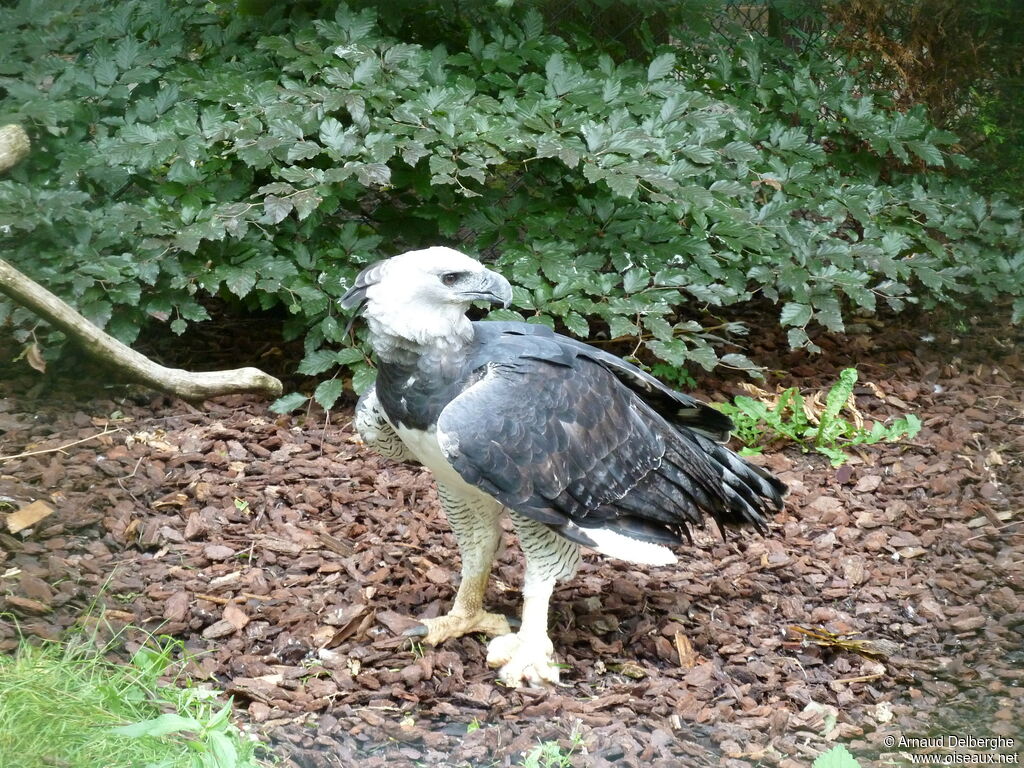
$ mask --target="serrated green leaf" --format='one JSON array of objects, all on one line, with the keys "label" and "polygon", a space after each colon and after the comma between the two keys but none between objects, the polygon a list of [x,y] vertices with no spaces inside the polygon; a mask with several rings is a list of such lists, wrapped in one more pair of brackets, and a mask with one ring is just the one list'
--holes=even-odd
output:
[{"label": "serrated green leaf", "polygon": [[563,317],[566,328],[575,336],[582,339],[588,339],[590,332],[589,324],[585,318],[577,312],[570,312]]},{"label": "serrated green leaf", "polygon": [[696,163],[705,164],[709,164],[714,163],[717,158],[717,154],[713,148],[707,146],[685,145],[677,150],[690,160]]},{"label": "serrated green leaf", "polygon": [[324,146],[337,150],[339,150],[346,146],[347,140],[346,130],[340,121],[332,117],[327,117],[321,122],[319,135],[320,139]]},{"label": "serrated green leaf", "polygon": [[294,206],[297,217],[299,221],[303,221],[314,211],[319,207],[323,200],[323,198],[313,190],[312,189],[302,190],[292,195],[290,199]]},{"label": "serrated green leaf", "polygon": [[97,83],[107,86],[109,86],[116,82],[118,75],[118,68],[113,60],[105,59],[97,63],[94,69],[94,76]]},{"label": "serrated green leaf", "polygon": [[814,318],[825,327],[829,330],[835,332],[843,332],[845,328],[842,315],[842,311],[838,301],[835,296],[830,296],[820,300],[819,306],[815,308]]},{"label": "serrated green leaf", "polygon": [[719,363],[723,365],[750,373],[755,378],[759,379],[764,378],[761,372],[763,369],[757,365],[745,355],[737,353],[731,353],[721,356]]},{"label": "serrated green leaf", "polygon": [[1018,325],[1024,318],[1024,298],[1018,298],[1013,302],[1012,309],[1012,315],[1011,322]]},{"label": "serrated green leaf", "polygon": [[228,267],[223,270],[223,275],[224,283],[231,293],[240,298],[247,296],[253,289],[256,283],[256,275],[244,268],[232,267]]},{"label": "serrated green leaf", "polygon": [[373,56],[364,59],[357,65],[352,74],[352,79],[354,83],[366,84],[370,83],[375,77],[380,69],[380,62]]},{"label": "serrated green leaf", "polygon": [[618,315],[614,315],[607,319],[609,326],[609,334],[614,339],[629,337],[635,338],[639,332],[639,330],[631,317]]},{"label": "serrated green leaf", "polygon": [[330,410],[335,404],[343,391],[344,385],[343,379],[338,378],[323,381],[319,384],[314,391],[313,399],[322,407],[326,410]]},{"label": "serrated green leaf", "polygon": [[649,286],[651,278],[649,271],[640,267],[636,267],[626,271],[623,277],[623,291],[627,294],[631,294]]},{"label": "serrated green leaf", "polygon": [[907,145],[914,154],[923,160],[929,165],[934,166],[943,167],[945,163],[942,152],[934,145],[926,141],[921,141],[913,140],[907,142]]},{"label": "serrated green leaf", "polygon": [[787,333],[787,337],[790,347],[794,349],[805,348],[815,351],[819,351],[819,348],[811,342],[806,331],[802,328],[790,328]]},{"label": "serrated green leaf", "polygon": [[687,355],[687,359],[697,363],[706,370],[711,370],[718,364],[718,357],[714,350],[711,346],[704,346],[698,345],[688,350]]},{"label": "serrated green leaf", "polygon": [[365,364],[356,366],[353,371],[352,380],[353,388],[357,395],[361,395],[372,386],[376,378],[377,372],[375,368]]},{"label": "serrated green leaf", "polygon": [[757,149],[747,142],[738,140],[730,142],[721,148],[720,152],[724,156],[737,161],[748,163],[754,162],[760,159],[760,154]]},{"label": "serrated green leaf", "polygon": [[502,321],[523,322],[524,318],[522,314],[516,311],[509,309],[500,309],[491,310],[487,315],[488,320]]},{"label": "serrated green leaf", "polygon": [[390,169],[385,163],[365,163],[355,165],[355,170],[357,178],[364,186],[379,185],[386,185],[390,183],[391,173]]},{"label": "serrated green leaf", "polygon": [[298,372],[305,375],[317,375],[337,366],[339,353],[329,349],[320,349],[307,354],[298,366]]},{"label": "serrated green leaf", "polygon": [[813,768],[861,768],[860,764],[846,748],[842,745],[836,745],[829,751],[818,756],[813,763]]},{"label": "serrated green leaf", "polygon": [[296,163],[300,161],[314,158],[321,153],[322,149],[320,145],[315,142],[309,141],[301,141],[293,143],[287,152],[286,158],[289,163]]},{"label": "serrated green leaf", "polygon": [[291,412],[303,406],[309,399],[308,397],[299,393],[291,393],[275,400],[269,407],[272,412],[282,414]]},{"label": "serrated green leaf", "polygon": [[608,173],[603,177],[610,189],[617,195],[622,197],[629,198],[635,194],[639,181],[637,177],[625,174],[617,173]]},{"label": "serrated green leaf", "polygon": [[277,224],[284,220],[293,209],[293,205],[290,199],[279,198],[275,195],[267,195],[264,200],[264,219],[271,224]]},{"label": "serrated green leaf", "polygon": [[780,323],[784,326],[792,326],[805,327],[810,320],[814,309],[809,305],[792,302],[788,302],[783,307],[780,314]]},{"label": "serrated green leaf", "polygon": [[675,66],[676,56],[671,52],[658,55],[649,65],[647,75],[648,82],[652,82],[662,79],[672,72]]},{"label": "serrated green leaf", "polygon": [[564,60],[560,53],[556,53],[549,57],[545,65],[545,74],[549,80],[554,80],[565,72]]},{"label": "serrated green leaf", "polygon": [[643,319],[643,325],[658,339],[667,342],[674,338],[674,328],[670,322],[661,315],[647,314]]},{"label": "serrated green leaf", "polygon": [[690,359],[688,355],[688,349],[685,343],[678,339],[673,339],[668,341],[658,340],[647,341],[646,345],[656,356],[674,366],[681,368],[685,367],[686,363]]},{"label": "serrated green leaf", "polygon": [[333,355],[335,363],[339,365],[349,365],[355,363],[365,361],[365,355],[363,350],[357,347],[348,347],[339,350]]}]

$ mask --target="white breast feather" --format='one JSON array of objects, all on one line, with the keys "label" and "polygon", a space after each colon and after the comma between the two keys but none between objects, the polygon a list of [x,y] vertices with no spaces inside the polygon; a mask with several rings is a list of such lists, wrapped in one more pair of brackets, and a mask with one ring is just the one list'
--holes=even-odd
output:
[{"label": "white breast feather", "polygon": [[491,497],[479,489],[466,482],[451,465],[446,457],[438,438],[436,427],[425,431],[397,426],[396,431],[410,452],[425,466],[431,470],[437,479],[453,488],[457,488],[465,496],[483,497],[490,499]]}]

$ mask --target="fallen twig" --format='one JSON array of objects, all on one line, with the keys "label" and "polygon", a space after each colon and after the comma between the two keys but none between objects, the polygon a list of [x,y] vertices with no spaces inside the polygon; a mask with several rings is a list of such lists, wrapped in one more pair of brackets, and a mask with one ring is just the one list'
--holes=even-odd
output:
[{"label": "fallen twig", "polygon": [[878,674],[863,675],[854,677],[837,679],[831,682],[838,683],[848,683],[869,682],[883,677],[883,673],[876,673]]},{"label": "fallen twig", "polygon": [[24,452],[5,456],[0,456],[0,462],[57,452],[62,452],[66,449],[85,442],[110,434],[120,431],[120,428],[110,429],[104,428],[104,431],[57,447]]},{"label": "fallen twig", "polygon": [[887,659],[899,650],[899,646],[887,640],[853,639],[854,635],[838,635],[822,628],[806,628],[792,624],[788,629],[805,637],[804,642],[811,642],[822,647],[835,648],[855,653],[868,658],[877,659]]},{"label": "fallen twig", "polygon": [[244,592],[231,598],[227,598],[201,593],[197,593],[193,596],[197,599],[222,605],[235,604],[243,604],[251,600],[267,601],[274,598],[270,595],[259,595],[247,592]]}]

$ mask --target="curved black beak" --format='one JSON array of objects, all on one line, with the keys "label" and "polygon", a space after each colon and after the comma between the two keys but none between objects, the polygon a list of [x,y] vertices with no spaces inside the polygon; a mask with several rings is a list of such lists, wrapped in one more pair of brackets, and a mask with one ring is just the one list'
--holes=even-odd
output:
[{"label": "curved black beak", "polygon": [[498,273],[486,269],[476,275],[475,285],[459,292],[458,294],[474,301],[479,300],[486,301],[492,304],[501,304],[505,309],[510,306],[512,299],[512,289],[508,280]]}]

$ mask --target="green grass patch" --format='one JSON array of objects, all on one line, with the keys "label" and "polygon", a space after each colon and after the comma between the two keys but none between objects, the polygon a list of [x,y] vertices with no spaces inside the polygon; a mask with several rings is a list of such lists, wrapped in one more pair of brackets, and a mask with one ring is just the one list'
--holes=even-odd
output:
[{"label": "green grass patch", "polygon": [[80,638],[61,643],[22,644],[13,656],[0,654],[0,766],[31,768],[257,768],[267,765],[265,747],[235,727],[231,720],[231,702],[218,692],[193,686],[183,688],[164,682],[166,673],[173,667],[182,645],[173,641],[151,642],[136,652],[128,664],[117,664],[106,658],[107,649]]}]

